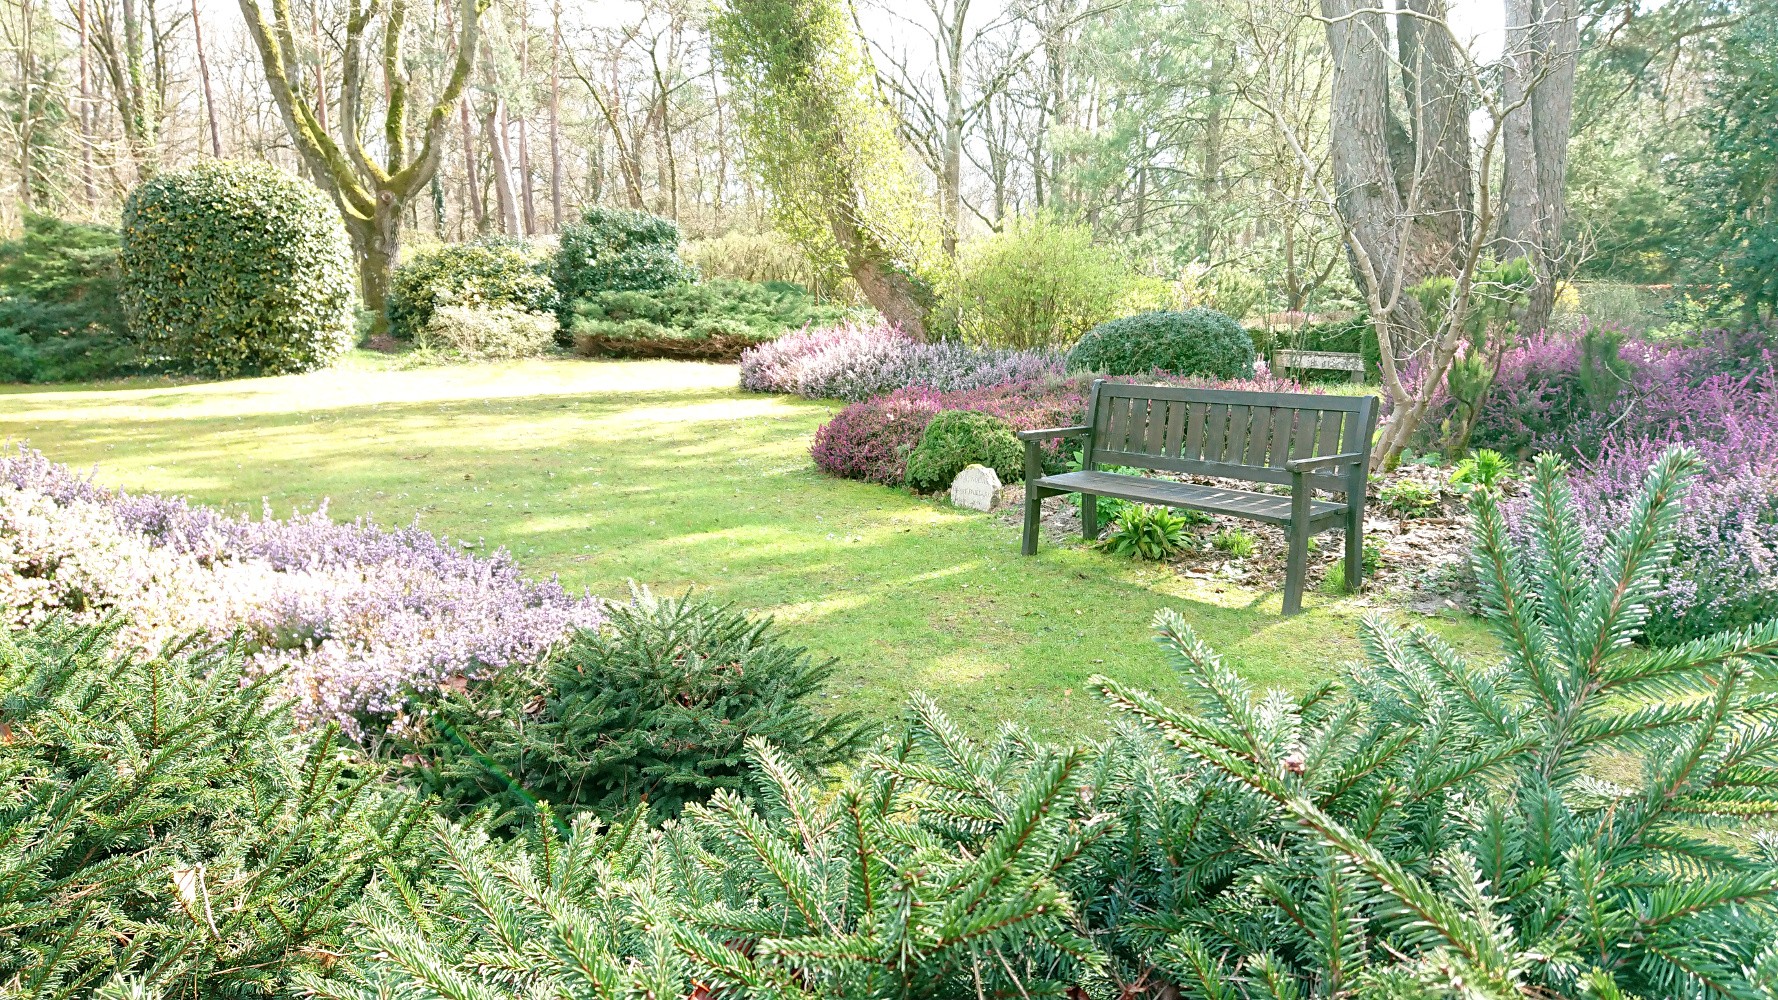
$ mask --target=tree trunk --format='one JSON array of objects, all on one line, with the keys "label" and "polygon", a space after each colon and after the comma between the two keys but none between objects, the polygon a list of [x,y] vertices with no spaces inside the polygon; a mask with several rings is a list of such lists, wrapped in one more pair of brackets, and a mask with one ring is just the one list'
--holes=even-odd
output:
[{"label": "tree trunk", "polygon": [[213,158],[218,158],[222,156],[217,115],[200,23],[198,0],[192,0],[192,18],[194,42],[208,124],[208,128]]},{"label": "tree trunk", "polygon": [[[536,232],[536,217],[528,135],[528,114],[521,113],[517,121],[518,164],[522,211],[523,235],[530,236]],[[528,17],[530,4],[528,0],[520,3],[520,24],[519,57],[521,87],[530,88],[529,39]],[[521,110],[528,110],[529,101],[527,97],[526,108]]]},{"label": "tree trunk", "polygon": [[482,202],[473,132],[469,95],[465,93],[459,103],[460,123],[465,171],[466,199],[475,232],[480,233],[486,229],[486,213]]},{"label": "tree trunk", "polygon": [[1508,0],[1506,10],[1507,36],[1501,98],[1508,111],[1503,132],[1503,199],[1498,255],[1504,259],[1523,256],[1531,260],[1537,280],[1518,316],[1521,330],[1540,330],[1548,324],[1562,270],[1561,245],[1566,219],[1565,183],[1579,35],[1579,11],[1575,0]]},{"label": "tree trunk", "polygon": [[386,303],[395,267],[399,257],[400,209],[394,198],[386,192],[379,196],[375,210],[369,218],[348,218],[347,230],[356,251],[362,307],[374,316],[373,333],[387,332]]},{"label": "tree trunk", "polygon": [[77,25],[79,50],[78,63],[78,85],[79,107],[77,117],[78,133],[81,155],[81,173],[85,200],[89,209],[96,205],[98,201],[92,158],[91,125],[91,97],[88,58],[88,29],[86,0],[78,0],[77,13]]},{"label": "tree trunk", "polygon": [[505,100],[496,94],[484,121],[484,129],[490,153],[490,166],[501,232],[506,235],[519,235],[522,231],[516,194],[514,188],[506,129]]},{"label": "tree trunk", "polygon": [[563,188],[563,172],[560,143],[560,60],[561,40],[560,19],[561,7],[558,0],[552,6],[552,31],[549,118],[549,143],[551,163],[551,179],[550,184],[552,215],[552,228],[558,232],[562,229],[564,219]]}]

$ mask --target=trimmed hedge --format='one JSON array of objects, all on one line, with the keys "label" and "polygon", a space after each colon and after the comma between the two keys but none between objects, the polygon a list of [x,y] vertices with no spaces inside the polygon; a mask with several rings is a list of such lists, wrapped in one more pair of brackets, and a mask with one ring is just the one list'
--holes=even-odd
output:
[{"label": "trimmed hedge", "polygon": [[357,281],[352,252],[335,206],[311,184],[265,163],[210,161],[147,180],[133,191],[123,206],[121,256],[125,311],[132,333],[147,355],[164,358],[177,368],[197,374],[222,377],[299,372],[326,366],[353,345]]},{"label": "trimmed hedge", "polygon": [[492,308],[510,307],[529,312],[555,312],[558,299],[549,273],[550,256],[522,239],[493,237],[468,243],[442,245],[416,254],[398,267],[393,278],[386,306],[392,336],[409,340],[426,328],[436,310],[443,307]]},{"label": "trimmed hedge", "polygon": [[698,281],[699,273],[679,258],[681,235],[678,225],[671,220],[640,211],[609,209],[595,206],[585,209],[579,222],[564,228],[550,269],[560,303],[559,320],[567,327],[573,302],[600,292],[650,290]]},{"label": "trimmed hedge", "polygon": [[1181,375],[1220,378],[1251,378],[1254,373],[1255,353],[1252,339],[1238,323],[1226,315],[1203,307],[1189,310],[1146,312],[1103,323],[1089,331],[1069,352],[1065,363],[1069,371],[1090,371],[1113,375],[1132,375],[1158,370]]},{"label": "trimmed hedge", "polygon": [[721,279],[695,284],[682,284],[659,289],[603,292],[573,302],[569,331],[577,352],[586,356],[657,357],[735,361],[744,350],[800,327],[838,323],[855,312],[848,307],[816,300],[795,284],[775,282],[763,284]]}]

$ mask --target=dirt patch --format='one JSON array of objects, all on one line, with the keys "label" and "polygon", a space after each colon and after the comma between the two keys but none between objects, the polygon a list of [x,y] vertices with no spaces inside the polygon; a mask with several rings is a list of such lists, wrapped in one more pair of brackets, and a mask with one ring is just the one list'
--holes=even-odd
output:
[{"label": "dirt patch", "polygon": [[[1365,540],[1377,563],[1365,582],[1364,592],[1425,614],[1451,608],[1469,610],[1473,595],[1469,571],[1470,541],[1463,495],[1449,483],[1450,469],[1410,464],[1371,481],[1366,511]],[[1282,590],[1288,542],[1281,528],[1221,515],[1211,515],[1208,523],[1190,527],[1188,549],[1168,562],[1184,578],[1224,582],[1256,590]],[[1044,500],[1043,539],[1048,544],[1081,543],[1081,525],[1077,497],[1071,495]],[[1321,588],[1330,569],[1342,560],[1345,531],[1336,529],[1314,536],[1308,571],[1310,587]],[[1016,531],[1022,523],[1023,485],[1015,482],[1003,489],[994,515]],[[1238,557],[1216,547],[1211,540],[1221,533],[1243,531],[1255,540],[1251,553]],[[1287,488],[1169,474],[1157,478],[1285,494]],[[1403,495],[1430,498],[1411,514],[1392,507],[1388,500]]]}]

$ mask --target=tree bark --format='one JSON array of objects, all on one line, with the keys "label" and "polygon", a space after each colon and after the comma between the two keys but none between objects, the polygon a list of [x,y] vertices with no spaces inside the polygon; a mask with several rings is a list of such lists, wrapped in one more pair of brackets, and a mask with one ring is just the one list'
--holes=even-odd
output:
[{"label": "tree bark", "polygon": [[1508,0],[1505,65],[1501,99],[1508,110],[1503,139],[1503,199],[1498,255],[1503,258],[1528,257],[1537,279],[1517,317],[1522,330],[1539,330],[1547,326],[1563,271],[1562,244],[1566,218],[1565,183],[1573,107],[1580,13],[1577,0]]},{"label": "tree bark", "polygon": [[564,221],[563,184],[563,169],[560,144],[560,68],[561,52],[560,1],[552,3],[552,24],[549,123],[549,143],[551,163],[551,175],[550,186],[553,231],[560,232]]},{"label": "tree bark", "polygon": [[192,14],[193,34],[211,145],[212,156],[218,159],[222,156],[218,122],[208,65],[204,46],[197,0],[192,0]]},{"label": "tree bark", "polygon": [[507,134],[506,101],[496,94],[484,119],[484,128],[490,155],[490,168],[499,216],[500,232],[505,235],[519,235],[522,231],[517,195],[514,188]]}]

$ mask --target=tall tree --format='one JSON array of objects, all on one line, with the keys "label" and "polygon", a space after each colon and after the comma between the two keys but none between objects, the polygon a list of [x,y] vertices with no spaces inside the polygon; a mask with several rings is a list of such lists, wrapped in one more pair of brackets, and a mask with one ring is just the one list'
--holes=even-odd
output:
[{"label": "tall tree", "polygon": [[1501,95],[1506,114],[1503,141],[1502,211],[1500,220],[1501,256],[1530,259],[1539,279],[1524,309],[1522,322],[1527,329],[1540,329],[1547,323],[1553,306],[1557,281],[1564,275],[1561,243],[1566,223],[1566,186],[1581,19],[1580,0],[1506,0],[1506,46],[1501,75]]},{"label": "tall tree", "polygon": [[[442,132],[473,71],[479,40],[480,19],[489,0],[461,0],[449,76],[426,111],[416,139],[409,117],[419,100],[413,91],[403,45],[410,9],[408,0],[372,0],[348,0],[343,49],[336,139],[318,117],[315,108],[327,95],[309,93],[302,74],[290,71],[300,63],[288,0],[272,0],[269,14],[258,0],[239,0],[249,31],[261,57],[268,83],[291,138],[310,174],[338,204],[357,255],[364,307],[372,312],[375,333],[387,330],[384,306],[398,252],[407,203],[425,188],[439,166]],[[365,97],[367,34],[379,25],[383,103],[380,164],[359,130],[372,111]]]},{"label": "tall tree", "polygon": [[888,320],[915,336],[925,336],[931,294],[919,275],[937,249],[928,201],[896,136],[892,114],[880,94],[845,5],[839,0],[727,0],[711,24],[717,52],[730,82],[748,160],[774,194],[778,222],[818,261],[842,263],[870,302]]}]

